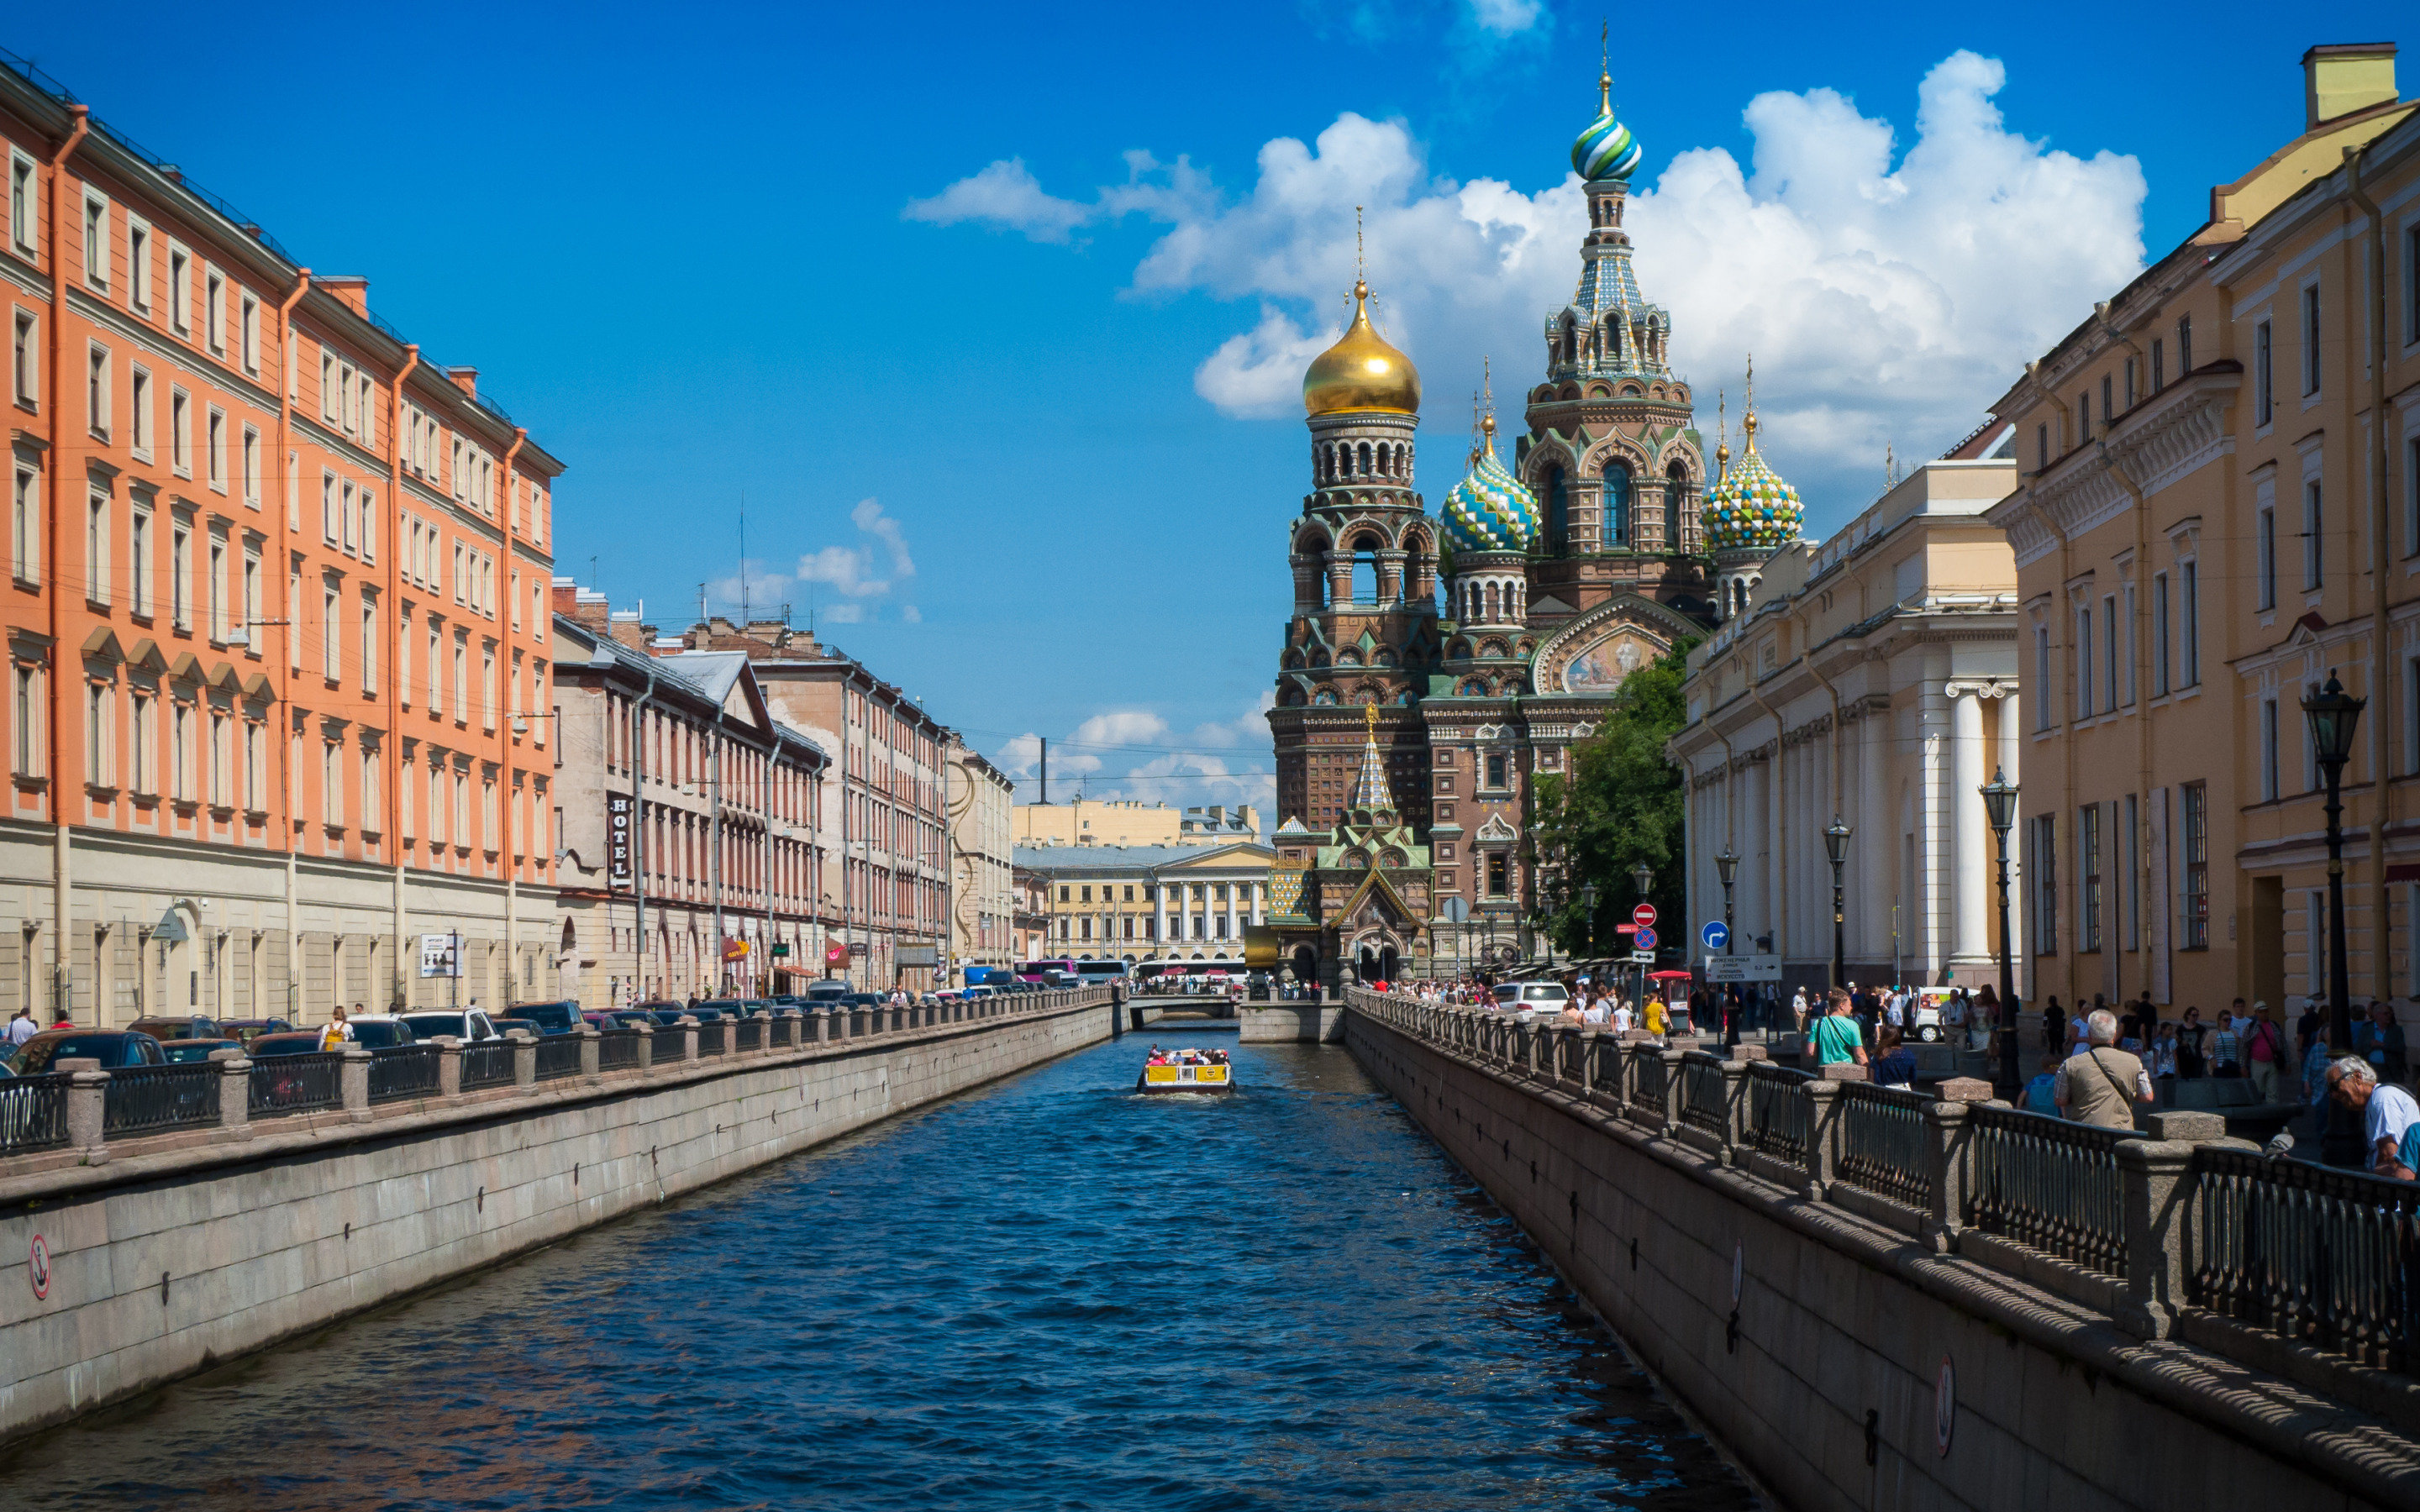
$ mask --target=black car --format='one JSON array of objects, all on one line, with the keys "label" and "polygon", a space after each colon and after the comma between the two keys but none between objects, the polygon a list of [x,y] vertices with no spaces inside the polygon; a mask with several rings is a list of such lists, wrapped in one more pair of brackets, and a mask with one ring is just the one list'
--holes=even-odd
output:
[{"label": "black car", "polygon": [[246,1047],[248,1056],[255,1060],[309,1054],[321,1053],[322,1036],[318,1030],[302,1030],[262,1034],[252,1040]]},{"label": "black car", "polygon": [[244,1047],[240,1041],[230,1039],[180,1039],[163,1042],[162,1048],[167,1063],[172,1065],[207,1062],[214,1052],[229,1049],[242,1055]]},{"label": "black car", "polygon": [[69,1027],[44,1031],[26,1041],[13,1062],[17,1074],[29,1076],[50,1072],[57,1059],[88,1058],[99,1061],[101,1070],[115,1071],[166,1064],[161,1041],[149,1035],[130,1030],[103,1030]]},{"label": "black car", "polygon": [[582,1011],[578,1002],[563,1001],[514,1004],[507,1011],[506,1017],[528,1021],[541,1035],[555,1035],[577,1033],[583,1023]]},{"label": "black car", "polygon": [[379,1020],[353,1020],[353,1044],[375,1051],[404,1047],[418,1042],[414,1030],[407,1024],[394,1019]]},{"label": "black car", "polygon": [[267,1034],[291,1032],[294,1026],[289,1021],[276,1017],[224,1020],[219,1022],[217,1029],[221,1036],[248,1043],[256,1037]]},{"label": "black car", "polygon": [[225,1038],[219,1027],[210,1018],[200,1015],[180,1015],[139,1018],[127,1026],[131,1031],[148,1034],[161,1041]]}]

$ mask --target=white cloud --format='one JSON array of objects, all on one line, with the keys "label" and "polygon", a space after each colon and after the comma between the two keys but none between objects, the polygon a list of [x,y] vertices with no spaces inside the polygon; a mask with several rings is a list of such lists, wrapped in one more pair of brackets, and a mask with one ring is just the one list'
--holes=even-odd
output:
[{"label": "white cloud", "polygon": [[904,212],[907,218],[942,225],[972,221],[1020,231],[1034,241],[1066,242],[1072,231],[1094,214],[1093,208],[1047,194],[1020,158],[995,162],[977,174],[950,185],[938,195],[910,202]]},{"label": "white cloud", "polygon": [[1508,37],[1529,31],[1547,15],[1543,0],[1470,0],[1471,20],[1479,28],[1498,37]]},{"label": "white cloud", "polygon": [[913,603],[901,606],[900,616],[903,622],[910,624],[920,624],[923,621],[921,609]]},{"label": "white cloud", "polygon": [[[1177,807],[1251,804],[1260,807],[1266,827],[1273,828],[1274,778],[1265,712],[1274,702],[1273,694],[1264,694],[1253,706],[1231,721],[1208,721],[1180,732],[1156,712],[1137,709],[1106,710],[1087,717],[1065,737],[1050,736],[1049,764],[1056,795],[1064,801],[1078,791],[1094,799],[1125,798]],[[1034,801],[1037,797],[1042,738],[1031,731],[1005,741],[991,756],[997,765],[1020,782],[1019,800]]]},{"label": "white cloud", "polygon": [[[1634,193],[1625,217],[1645,294],[1673,312],[1675,363],[1699,388],[1700,423],[1714,421],[1714,389],[1730,388],[1735,426],[1740,372],[1753,351],[1767,454],[1807,494],[1821,530],[1869,500],[1878,485],[1885,444],[1919,456],[1961,437],[2022,368],[2141,267],[2144,178],[2135,159],[2104,151],[2084,158],[2009,131],[1993,99],[2006,81],[2002,64],[1962,50],[1936,65],[1918,85],[1915,140],[1901,153],[1892,126],[1830,88],[1757,95],[1742,115],[1755,144],[1746,168],[1723,147],[1658,148],[1652,121],[1637,123],[1662,173]],[[1343,113],[1310,144],[1285,136],[1265,143],[1249,190],[1223,196],[1187,165],[1129,153],[1129,183],[1100,191],[1084,208],[1090,220],[1138,212],[1168,227],[1136,267],[1133,294],[1202,293],[1256,303],[1257,320],[1202,358],[1195,389],[1226,414],[1291,416],[1302,365],[1342,329],[1341,295],[1353,282],[1353,207],[1362,205],[1381,329],[1421,365],[1430,413],[1455,428],[1483,353],[1494,355],[1499,395],[1517,394],[1543,361],[1543,317],[1571,295],[1587,220],[1575,175],[1529,194],[1485,177],[1463,183],[1432,176],[1409,127]],[[936,197],[1011,168],[998,163]]]}]

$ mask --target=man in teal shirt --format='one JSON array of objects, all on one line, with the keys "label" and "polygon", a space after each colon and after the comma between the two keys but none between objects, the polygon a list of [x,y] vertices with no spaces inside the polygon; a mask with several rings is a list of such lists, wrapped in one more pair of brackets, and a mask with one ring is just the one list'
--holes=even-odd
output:
[{"label": "man in teal shirt", "polygon": [[1861,1028],[1851,1013],[1852,996],[1844,988],[1835,987],[1828,992],[1826,1014],[1815,1023],[1812,1038],[1819,1066],[1846,1063],[1865,1065],[1868,1059]]}]

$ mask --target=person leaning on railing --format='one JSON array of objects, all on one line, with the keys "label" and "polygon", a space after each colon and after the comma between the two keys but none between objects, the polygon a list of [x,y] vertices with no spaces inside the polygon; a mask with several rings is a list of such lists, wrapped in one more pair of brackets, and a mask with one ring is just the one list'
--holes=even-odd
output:
[{"label": "person leaning on railing", "polygon": [[2088,1044],[2082,1052],[2066,1059],[2056,1073],[2054,1101],[2064,1115],[2073,1120],[2106,1128],[2132,1129],[2133,1125],[2133,1103],[2152,1103],[2155,1093],[2140,1057],[2114,1046],[2118,1031],[2117,1014],[2104,1008],[2089,1013],[2085,1025]]},{"label": "person leaning on railing", "polygon": [[2335,1103],[2363,1116],[2369,1168],[2375,1175],[2411,1181],[2420,1168],[2420,1105],[2404,1088],[2381,1082],[2372,1064],[2356,1055],[2337,1058],[2327,1073],[2328,1095]]}]

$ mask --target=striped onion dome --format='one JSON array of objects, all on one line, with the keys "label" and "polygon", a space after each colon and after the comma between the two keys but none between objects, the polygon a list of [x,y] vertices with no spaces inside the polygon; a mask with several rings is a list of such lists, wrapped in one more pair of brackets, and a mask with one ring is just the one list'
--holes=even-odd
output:
[{"label": "striped onion dome", "polygon": [[1797,491],[1771,470],[1755,447],[1756,418],[1751,409],[1745,421],[1746,439],[1743,456],[1706,496],[1700,516],[1706,548],[1714,552],[1736,549],[1776,549],[1798,538],[1805,514]]},{"label": "striped onion dome", "polygon": [[1610,75],[1601,74],[1601,111],[1575,141],[1572,151],[1572,163],[1585,180],[1628,179],[1643,156],[1643,147],[1627,127],[1616,119],[1610,101]]},{"label": "striped onion dome", "polygon": [[1446,495],[1441,510],[1446,536],[1456,552],[1525,551],[1537,534],[1539,523],[1536,498],[1502,465],[1493,447],[1495,422],[1491,415],[1482,422],[1483,443],[1467,475]]}]

